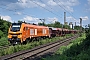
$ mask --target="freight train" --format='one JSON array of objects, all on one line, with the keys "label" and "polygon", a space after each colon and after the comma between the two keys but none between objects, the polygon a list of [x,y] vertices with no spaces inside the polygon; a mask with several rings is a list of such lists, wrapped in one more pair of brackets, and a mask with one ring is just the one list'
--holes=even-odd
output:
[{"label": "freight train", "polygon": [[23,23],[12,23],[9,29],[8,34],[8,40],[11,44],[15,45],[13,44],[23,43],[21,44],[25,44],[28,42],[26,41],[31,41],[35,39],[36,40],[40,39],[41,38],[49,38],[57,36],[61,36],[67,34],[73,33],[77,33],[77,31],[75,30],[71,30],[59,28],[56,28],[44,26],[35,25],[22,22]]}]

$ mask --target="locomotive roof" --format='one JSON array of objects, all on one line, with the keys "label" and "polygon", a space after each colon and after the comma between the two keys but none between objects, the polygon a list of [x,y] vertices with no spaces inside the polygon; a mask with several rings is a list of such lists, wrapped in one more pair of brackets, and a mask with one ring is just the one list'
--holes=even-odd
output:
[{"label": "locomotive roof", "polygon": [[21,25],[23,23],[12,23],[12,25]]},{"label": "locomotive roof", "polygon": [[42,28],[49,28],[45,26],[41,26],[37,25],[27,24],[23,23],[25,26],[30,27]]}]

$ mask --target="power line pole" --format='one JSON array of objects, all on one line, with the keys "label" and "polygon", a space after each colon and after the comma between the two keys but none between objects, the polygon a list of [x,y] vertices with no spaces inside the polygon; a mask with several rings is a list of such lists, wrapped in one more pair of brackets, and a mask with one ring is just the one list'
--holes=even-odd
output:
[{"label": "power line pole", "polygon": [[75,21],[75,25],[76,27],[76,23]]},{"label": "power line pole", "polygon": [[66,22],[66,12],[64,12],[64,26]]},{"label": "power line pole", "polygon": [[82,18],[80,18],[80,30],[82,33]]},{"label": "power line pole", "polygon": [[80,36],[82,36],[82,18],[80,18]]},{"label": "power line pole", "polygon": [[43,27],[44,25],[45,19],[38,19],[42,21]]}]

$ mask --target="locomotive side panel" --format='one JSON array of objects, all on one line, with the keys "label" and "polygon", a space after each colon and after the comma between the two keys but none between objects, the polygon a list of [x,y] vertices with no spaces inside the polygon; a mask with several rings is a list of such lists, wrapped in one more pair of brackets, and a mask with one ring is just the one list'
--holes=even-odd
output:
[{"label": "locomotive side panel", "polygon": [[48,27],[39,26],[35,25],[27,25],[25,26],[24,24],[24,27],[27,27],[25,28],[23,28],[23,41],[26,41],[27,38],[31,38],[29,40],[33,39],[37,39],[39,37],[48,37],[49,35],[49,31]]},{"label": "locomotive side panel", "polygon": [[46,27],[37,27],[37,31],[36,29],[37,33],[37,35],[35,36],[39,37],[37,36],[41,37],[45,36],[49,36],[49,29]]}]

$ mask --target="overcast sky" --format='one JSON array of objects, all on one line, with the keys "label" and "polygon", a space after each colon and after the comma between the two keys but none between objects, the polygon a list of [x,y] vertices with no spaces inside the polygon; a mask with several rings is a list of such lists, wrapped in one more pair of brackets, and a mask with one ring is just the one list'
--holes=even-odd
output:
[{"label": "overcast sky", "polygon": [[64,21],[64,12],[66,12],[66,20],[69,24],[69,22],[73,22],[74,24],[76,21],[78,26],[79,24],[79,18],[82,18],[83,22],[83,26],[90,23],[90,0],[0,0],[0,16],[4,19],[8,21],[13,22],[15,21],[16,23],[18,20],[25,21],[31,23],[35,23],[42,22],[38,19],[45,19],[45,23],[52,23],[56,21],[58,21],[62,23],[63,25]]}]

